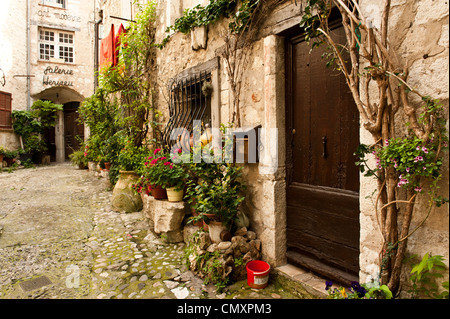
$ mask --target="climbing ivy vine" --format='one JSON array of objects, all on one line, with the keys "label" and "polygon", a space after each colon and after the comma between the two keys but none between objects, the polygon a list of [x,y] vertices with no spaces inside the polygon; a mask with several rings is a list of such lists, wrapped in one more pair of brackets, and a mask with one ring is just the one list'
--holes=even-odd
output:
[{"label": "climbing ivy vine", "polygon": [[[169,26],[166,30],[166,34],[172,31],[179,32],[186,34],[197,27],[206,26],[215,22],[223,18],[230,18],[229,28],[234,33],[239,33],[246,29],[249,20],[252,14],[260,2],[260,0],[246,0],[242,1],[242,5],[237,10],[238,1],[234,0],[210,0],[209,4],[205,6],[198,5],[192,8],[186,9],[181,17],[176,19],[173,25]],[[161,44],[156,44],[156,46],[162,49],[170,39],[170,34],[164,38]]]}]

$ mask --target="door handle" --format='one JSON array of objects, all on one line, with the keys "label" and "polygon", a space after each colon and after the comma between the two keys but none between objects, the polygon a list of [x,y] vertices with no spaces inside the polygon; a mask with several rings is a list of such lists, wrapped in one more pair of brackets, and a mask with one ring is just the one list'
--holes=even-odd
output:
[{"label": "door handle", "polygon": [[325,136],[322,137],[323,151],[322,156],[323,158],[327,158],[327,137]]}]

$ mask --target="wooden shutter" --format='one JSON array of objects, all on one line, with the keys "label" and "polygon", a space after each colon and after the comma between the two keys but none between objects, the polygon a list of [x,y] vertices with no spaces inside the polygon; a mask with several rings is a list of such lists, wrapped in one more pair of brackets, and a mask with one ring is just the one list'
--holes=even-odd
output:
[{"label": "wooden shutter", "polygon": [[11,93],[8,93],[0,91],[0,129],[12,129],[11,108],[11,102],[12,100]]}]

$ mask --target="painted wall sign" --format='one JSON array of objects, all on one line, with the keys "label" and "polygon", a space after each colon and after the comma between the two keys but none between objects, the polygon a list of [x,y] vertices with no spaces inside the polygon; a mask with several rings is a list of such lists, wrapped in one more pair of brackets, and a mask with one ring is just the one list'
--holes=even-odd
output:
[{"label": "painted wall sign", "polygon": [[38,9],[37,14],[39,17],[51,18],[52,16],[56,19],[68,21],[79,22],[81,22],[81,17],[74,15],[64,13],[60,13],[56,12],[52,13],[51,14],[49,10],[39,10]]},{"label": "painted wall sign", "polygon": [[44,71],[43,82],[42,82],[44,86],[69,86],[69,87],[73,86],[73,81],[62,80],[58,79],[59,80],[54,80],[50,78],[50,75],[54,74],[61,75],[68,75],[72,76],[73,74],[73,70],[71,69],[67,69],[61,68],[57,66],[51,67],[53,66],[48,66]]},{"label": "painted wall sign", "polygon": [[56,80],[58,81],[52,80],[51,80],[49,76],[44,76],[43,78],[43,82],[42,82],[44,86],[48,85],[49,86],[67,86],[71,87],[73,86],[73,82],[71,81],[64,81]]},{"label": "painted wall sign", "polygon": [[44,73],[45,75],[50,74],[58,74],[73,75],[73,70],[71,69],[67,69],[59,68],[58,66],[52,67],[53,66],[48,66],[44,71]]}]

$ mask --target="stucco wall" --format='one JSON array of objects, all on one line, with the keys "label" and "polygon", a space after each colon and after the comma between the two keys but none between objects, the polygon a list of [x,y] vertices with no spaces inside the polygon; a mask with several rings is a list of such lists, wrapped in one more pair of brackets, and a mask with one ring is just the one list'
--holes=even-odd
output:
[{"label": "stucco wall", "polygon": [[[66,8],[57,8],[50,5],[44,5],[37,1],[30,1],[29,22],[30,97],[29,106],[37,99],[48,99],[56,103],[63,103],[82,100],[93,93],[94,85],[94,37],[95,1],[85,0],[68,0]],[[12,93],[12,110],[26,110],[28,102],[27,79],[27,0],[18,1],[6,0],[2,2],[3,8],[0,14],[0,67],[4,70],[7,83],[1,90]],[[44,61],[39,59],[39,27],[74,32],[74,63],[63,63],[55,61]],[[0,143],[11,149],[19,148],[18,138],[11,132],[2,131],[0,135]],[[57,135],[63,137],[63,127],[57,128]],[[60,159],[64,161],[64,154],[62,154]],[[64,148],[62,143],[60,150]]]}]

